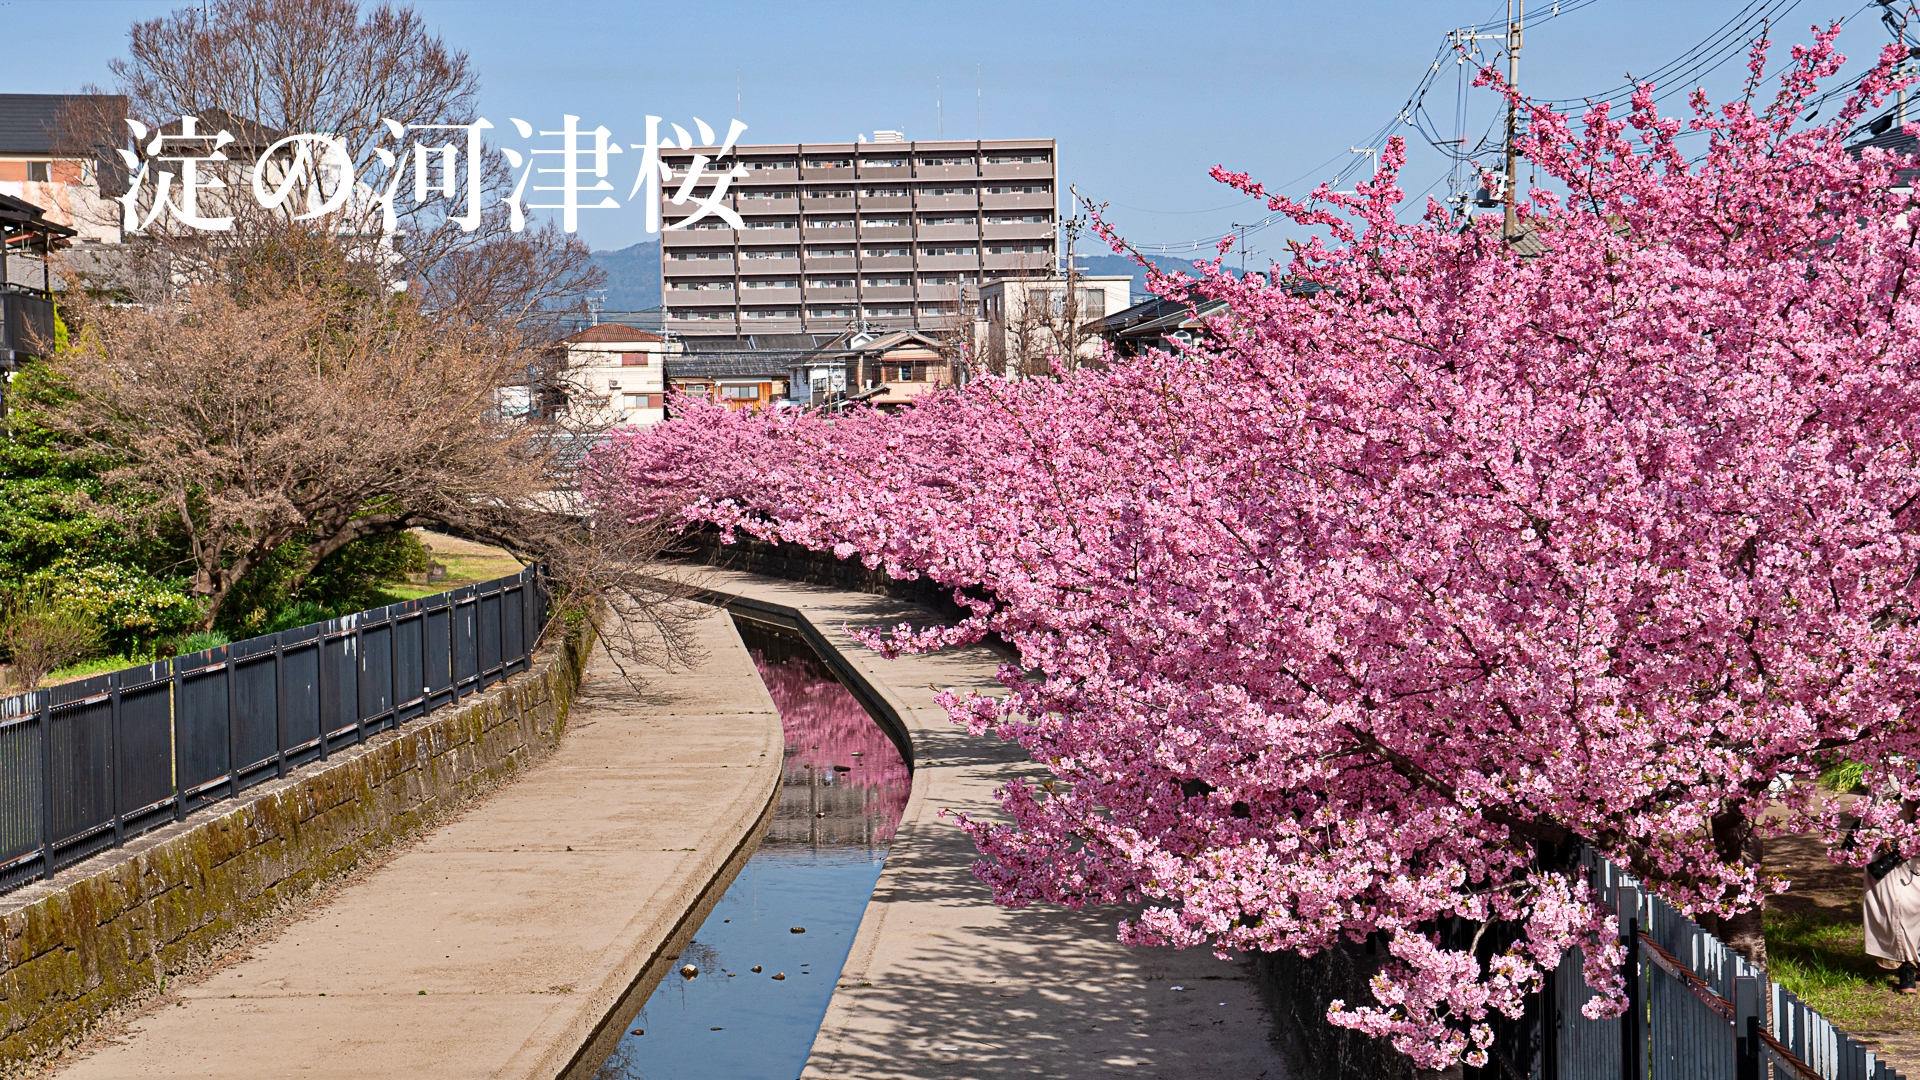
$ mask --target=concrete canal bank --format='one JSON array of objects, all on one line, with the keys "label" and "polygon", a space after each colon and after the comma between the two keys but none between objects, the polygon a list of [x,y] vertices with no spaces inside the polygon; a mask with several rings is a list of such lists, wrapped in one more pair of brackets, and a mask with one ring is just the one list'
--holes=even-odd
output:
[{"label": "concrete canal bank", "polygon": [[1219,961],[1203,950],[1129,949],[1115,939],[1120,910],[1003,909],[969,870],[977,855],[966,835],[939,815],[944,809],[997,816],[992,790],[1015,775],[1039,772],[1018,746],[969,736],[933,704],[933,686],[995,690],[999,656],[984,646],[887,661],[849,639],[842,627],[932,620],[929,610],[896,599],[715,569],[706,580],[715,593],[737,597],[742,613],[797,618],[831,663],[878,698],[876,712],[908,742],[914,766],[912,793],[803,1075],[812,1078],[1152,1077],[1225,1077],[1276,1080],[1286,1075],[1248,962]]},{"label": "concrete canal bank", "polygon": [[600,650],[593,656],[559,743],[542,763],[279,931],[248,943],[241,955],[131,1020],[120,1039],[56,1070],[61,1077],[256,1077],[264,1075],[553,1078],[591,1070],[610,1039],[655,983],[750,851],[772,805],[782,748],[779,720],[744,648],[726,618],[706,618],[695,625],[708,658],[693,671],[655,675],[646,693],[635,694]]}]

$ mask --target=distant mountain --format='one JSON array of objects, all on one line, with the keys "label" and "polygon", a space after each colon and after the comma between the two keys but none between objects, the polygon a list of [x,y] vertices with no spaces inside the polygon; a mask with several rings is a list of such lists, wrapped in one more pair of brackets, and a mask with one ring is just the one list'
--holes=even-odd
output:
[{"label": "distant mountain", "polygon": [[657,240],[638,243],[623,249],[594,252],[591,259],[606,272],[605,294],[602,309],[609,311],[639,311],[661,306],[660,244]]},{"label": "distant mountain", "polygon": [[[1109,255],[1076,256],[1075,260],[1081,272],[1093,275],[1129,275],[1133,276],[1132,293],[1137,296],[1146,294],[1146,271],[1128,256]],[[1186,256],[1152,256],[1148,259],[1163,271],[1192,273],[1194,258]]]}]

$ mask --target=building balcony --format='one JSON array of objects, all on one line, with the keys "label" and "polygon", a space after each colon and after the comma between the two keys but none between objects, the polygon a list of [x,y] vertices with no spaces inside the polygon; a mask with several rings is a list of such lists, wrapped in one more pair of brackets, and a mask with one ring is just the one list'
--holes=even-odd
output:
[{"label": "building balcony", "polygon": [[[861,178],[907,180],[912,174],[911,165],[898,165],[882,164],[881,161],[895,160],[888,158],[880,161],[868,160],[859,161],[858,174]],[[906,160],[904,154],[899,160]]]},{"label": "building balcony", "polygon": [[1051,270],[1055,265],[1056,259],[1052,252],[1040,253],[989,255],[984,256],[983,265],[988,274],[1007,271],[1036,272]]},{"label": "building balcony", "polygon": [[981,175],[983,179],[1028,179],[1051,180],[1054,176],[1054,166],[1052,162],[1042,163],[1018,163],[996,164],[986,163],[981,166]]},{"label": "building balcony", "polygon": [[916,165],[914,169],[914,177],[921,180],[940,179],[972,179],[978,177],[978,171],[974,163],[961,166],[936,166]]},{"label": "building balcony", "polygon": [[801,301],[801,288],[758,288],[748,287],[744,281],[743,286],[739,291],[740,301],[744,306],[775,305],[797,306]]},{"label": "building balcony", "polygon": [[868,304],[879,303],[886,304],[905,303],[914,300],[914,290],[912,286],[867,286],[863,285],[861,289],[861,301]]},{"label": "building balcony", "polygon": [[932,225],[920,224],[918,231],[919,238],[928,241],[974,241],[979,234],[976,225]]},{"label": "building balcony", "polygon": [[1055,236],[1056,226],[1048,223],[983,224],[982,235],[988,243],[998,240],[1015,241],[1045,241]]},{"label": "building balcony", "polygon": [[911,209],[911,199],[906,196],[863,196],[858,199],[858,208],[863,211],[905,211]]},{"label": "building balcony", "polygon": [[915,234],[911,225],[889,226],[875,226],[863,223],[859,235],[861,241],[877,241],[900,242],[910,241]]},{"label": "building balcony", "polygon": [[1023,209],[1050,210],[1055,207],[1055,196],[1054,192],[995,194],[987,191],[983,188],[980,201],[985,210],[1019,210]]},{"label": "building balcony", "polygon": [[737,332],[737,324],[730,309],[724,313],[725,317],[720,319],[702,318],[688,318],[669,315],[665,322],[666,329],[671,332],[694,335],[731,335]]},{"label": "building balcony", "polygon": [[858,289],[851,287],[827,287],[807,286],[805,290],[805,302],[809,304],[824,303],[851,303],[857,299]]},{"label": "building balcony", "polygon": [[856,258],[852,256],[840,257],[828,257],[809,255],[805,259],[806,269],[810,272],[855,271],[857,264]]},{"label": "building balcony", "polygon": [[736,233],[731,228],[716,230],[693,229],[681,230],[663,230],[660,234],[664,250],[698,247],[702,248],[723,247],[730,248],[734,245]]},{"label": "building balcony", "polygon": [[[911,255],[889,256],[867,256],[863,255],[859,261],[859,266],[862,271],[871,271],[892,270],[911,271],[914,267],[914,261]],[[820,269],[826,269],[823,265]]]},{"label": "building balcony", "polygon": [[719,290],[681,290],[669,288],[664,291],[665,302],[669,308],[693,308],[732,307],[735,302],[735,292],[730,288]]},{"label": "building balcony", "polygon": [[854,211],[857,199],[852,190],[840,194],[828,195],[818,191],[804,191],[800,202],[806,212],[832,213],[850,213]]},{"label": "building balcony", "polygon": [[979,204],[977,187],[975,193],[968,195],[928,195],[917,192],[914,200],[916,209],[922,212],[947,210],[966,211],[974,210]]},{"label": "building balcony", "polygon": [[919,268],[924,271],[963,271],[976,269],[979,265],[977,254],[963,255],[922,255],[919,260]]},{"label": "building balcony", "polygon": [[[799,231],[797,222],[790,222],[778,227],[749,228],[738,232],[741,246],[755,246],[773,243],[786,243],[791,244],[797,242]],[[753,224],[749,219],[748,224]]]},{"label": "building balcony", "polygon": [[742,198],[737,201],[736,208],[743,218],[758,216],[780,216],[793,217],[798,211],[799,201],[797,197],[761,199]]},{"label": "building balcony", "polygon": [[936,284],[923,281],[918,286],[919,296],[922,301],[955,301],[961,296],[962,290],[961,286],[957,284]]},{"label": "building balcony", "polygon": [[743,317],[740,324],[740,333],[755,334],[802,333],[802,321],[797,312],[794,316],[777,318],[769,317]]},{"label": "building balcony", "polygon": [[749,165],[745,176],[732,180],[732,186],[736,189],[754,187],[783,182],[790,184],[798,179],[798,171],[791,160],[776,160],[772,163],[777,167],[761,169],[751,169],[754,159],[746,159],[743,163]]}]

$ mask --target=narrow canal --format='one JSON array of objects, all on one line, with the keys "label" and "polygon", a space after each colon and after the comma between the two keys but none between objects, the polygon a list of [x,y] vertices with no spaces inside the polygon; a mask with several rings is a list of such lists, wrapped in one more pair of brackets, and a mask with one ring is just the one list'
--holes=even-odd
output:
[{"label": "narrow canal", "polygon": [[[735,623],[779,712],[786,743],[782,786],[774,820],[764,839],[599,1071],[599,1080],[793,1080],[803,1068],[885,858],[911,786],[909,768],[883,729],[796,632],[736,617]],[[680,974],[690,964],[698,974]]]}]

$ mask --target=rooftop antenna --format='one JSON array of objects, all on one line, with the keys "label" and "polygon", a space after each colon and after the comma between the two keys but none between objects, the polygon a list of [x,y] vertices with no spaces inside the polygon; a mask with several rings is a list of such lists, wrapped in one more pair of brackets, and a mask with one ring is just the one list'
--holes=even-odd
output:
[{"label": "rooftop antenna", "polygon": [[943,112],[940,77],[936,75],[936,100],[937,138],[944,139]]},{"label": "rooftop antenna", "polygon": [[590,316],[590,325],[597,327],[600,323],[600,313],[604,303],[605,290],[601,290],[595,293],[589,294],[586,301]]},{"label": "rooftop antenna", "polygon": [[741,90],[741,71],[738,67],[736,70],[736,106],[735,119],[739,117],[742,111],[741,101],[742,97]]},{"label": "rooftop antenna", "polygon": [[976,63],[976,98],[977,140],[983,139],[983,86],[981,76],[981,65]]}]

